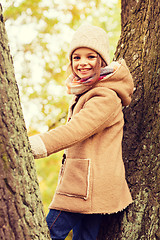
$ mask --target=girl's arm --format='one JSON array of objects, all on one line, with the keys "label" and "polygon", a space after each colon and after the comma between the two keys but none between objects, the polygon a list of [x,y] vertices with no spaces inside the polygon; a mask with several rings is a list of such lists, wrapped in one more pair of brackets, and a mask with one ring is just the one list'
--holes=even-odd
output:
[{"label": "girl's arm", "polygon": [[111,126],[115,118],[120,111],[122,107],[120,99],[114,91],[101,87],[95,90],[94,89],[89,91],[87,100],[80,112],[72,116],[71,120],[65,125],[56,128],[48,132],[30,137],[30,141],[33,154],[35,158],[42,158],[66,148],[68,148],[75,144],[84,140],[107,127]]}]

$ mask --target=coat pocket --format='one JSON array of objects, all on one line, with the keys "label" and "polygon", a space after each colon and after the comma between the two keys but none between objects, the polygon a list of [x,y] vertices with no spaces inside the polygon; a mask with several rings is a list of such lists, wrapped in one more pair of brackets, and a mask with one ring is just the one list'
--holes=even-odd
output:
[{"label": "coat pocket", "polygon": [[60,194],[65,195],[72,197],[78,197],[87,200],[89,192],[89,188],[90,168],[90,159],[73,159],[69,158],[66,160],[65,167],[61,181],[60,181],[56,191],[56,194]]}]

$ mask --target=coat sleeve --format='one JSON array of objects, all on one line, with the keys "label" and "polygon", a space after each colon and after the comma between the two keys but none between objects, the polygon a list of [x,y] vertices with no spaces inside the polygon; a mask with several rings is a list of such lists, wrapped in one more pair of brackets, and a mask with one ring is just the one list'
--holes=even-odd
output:
[{"label": "coat sleeve", "polygon": [[[43,152],[39,152],[36,150],[34,150],[34,154],[35,158],[43,157],[43,153],[47,156],[51,154],[59,151],[63,149],[68,148],[79,142],[80,142],[97,133],[107,127],[111,126],[116,116],[122,108],[121,101],[114,91],[108,89],[104,91],[103,88],[99,88],[95,95],[94,90],[90,90],[85,103],[83,107],[79,112],[72,116],[71,120],[65,125],[56,128],[48,132],[38,135],[36,135],[30,138],[31,147],[33,153],[33,149],[39,149],[41,148],[35,145],[39,144],[43,145]],[[41,138],[42,142],[39,142]]]}]

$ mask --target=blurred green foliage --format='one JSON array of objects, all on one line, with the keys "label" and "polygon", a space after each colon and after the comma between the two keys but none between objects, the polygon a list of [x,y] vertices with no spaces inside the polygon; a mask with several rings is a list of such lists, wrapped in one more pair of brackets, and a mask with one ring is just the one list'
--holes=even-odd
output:
[{"label": "blurred green foliage", "polygon": [[62,156],[62,152],[60,152],[45,158],[35,160],[37,173],[39,182],[40,188],[42,191],[42,201],[45,203],[44,206],[45,213],[47,214],[49,205],[53,197],[54,193],[56,189],[57,181],[60,167],[61,163]]},{"label": "blurred green foliage", "polygon": [[[103,28],[108,32],[110,45],[110,57],[113,58],[115,50],[120,34],[120,0],[89,0],[82,0],[80,1],[72,0],[7,0],[1,2],[4,12],[5,22],[14,63],[16,78],[19,86],[22,105],[29,135],[49,130],[65,123],[70,99],[65,92],[65,80],[67,76],[66,71],[68,63],[68,58],[67,53],[72,35],[79,25],[86,21]],[[45,212],[47,214],[49,205],[55,192],[63,151],[42,159],[36,160],[36,166]],[[68,239],[72,238],[70,233]]]}]

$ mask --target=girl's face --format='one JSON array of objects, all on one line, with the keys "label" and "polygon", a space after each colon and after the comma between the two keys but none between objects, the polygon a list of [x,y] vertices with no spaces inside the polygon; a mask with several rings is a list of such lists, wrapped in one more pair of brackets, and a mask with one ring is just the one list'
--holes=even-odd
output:
[{"label": "girl's face", "polygon": [[[72,55],[72,68],[75,74],[80,78],[88,78],[94,75],[95,71],[96,71],[96,67],[98,55],[96,52],[90,49],[85,47],[82,47],[75,50]],[[101,66],[101,63],[100,64]]]}]

